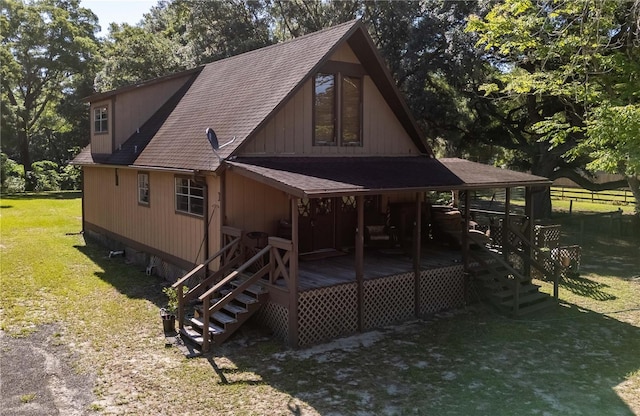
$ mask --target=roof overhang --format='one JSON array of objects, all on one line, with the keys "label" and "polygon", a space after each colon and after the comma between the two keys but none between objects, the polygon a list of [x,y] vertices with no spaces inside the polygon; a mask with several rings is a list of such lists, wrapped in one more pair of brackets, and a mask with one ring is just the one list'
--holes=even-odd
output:
[{"label": "roof overhang", "polygon": [[435,159],[425,156],[404,157],[315,157],[241,158],[226,161],[227,168],[238,174],[280,190],[298,198],[331,197],[349,195],[362,195],[386,193],[499,188],[529,186],[550,186],[551,182],[546,178],[499,168],[455,158]]}]

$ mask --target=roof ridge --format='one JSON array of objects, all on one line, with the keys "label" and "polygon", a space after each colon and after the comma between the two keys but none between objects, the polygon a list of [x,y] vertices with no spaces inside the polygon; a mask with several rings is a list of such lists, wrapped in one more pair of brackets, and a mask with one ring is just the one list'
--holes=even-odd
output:
[{"label": "roof ridge", "polygon": [[203,66],[208,66],[225,61],[227,62],[236,58],[245,57],[255,53],[271,50],[275,48],[293,44],[297,42],[321,35],[325,35],[327,32],[337,30],[346,26],[355,26],[362,21],[358,18],[332,26],[291,39],[258,48],[238,54],[207,63]]}]

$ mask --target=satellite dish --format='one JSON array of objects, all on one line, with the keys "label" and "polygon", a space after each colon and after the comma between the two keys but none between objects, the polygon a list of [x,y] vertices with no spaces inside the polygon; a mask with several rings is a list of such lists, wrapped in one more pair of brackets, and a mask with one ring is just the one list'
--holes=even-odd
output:
[{"label": "satellite dish", "polygon": [[207,139],[210,143],[214,150],[218,150],[219,149],[219,145],[217,137],[213,129],[209,127],[206,130]]}]

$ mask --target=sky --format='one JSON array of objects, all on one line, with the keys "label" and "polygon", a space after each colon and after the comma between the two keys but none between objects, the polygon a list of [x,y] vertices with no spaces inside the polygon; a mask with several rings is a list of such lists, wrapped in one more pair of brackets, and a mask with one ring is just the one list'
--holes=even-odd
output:
[{"label": "sky", "polygon": [[113,22],[120,23],[127,23],[134,25],[138,23],[143,18],[143,14],[149,11],[151,7],[157,4],[157,0],[81,0],[81,6],[90,9],[97,15],[101,29],[97,36],[103,37],[107,35],[109,24]]}]

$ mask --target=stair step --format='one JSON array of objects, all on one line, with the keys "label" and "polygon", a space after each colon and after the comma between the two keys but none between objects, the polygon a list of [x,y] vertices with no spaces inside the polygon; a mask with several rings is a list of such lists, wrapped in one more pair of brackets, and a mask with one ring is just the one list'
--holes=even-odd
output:
[{"label": "stair step", "polygon": [[228,303],[228,304],[223,307],[223,311],[224,310],[237,316],[239,314],[246,313],[247,309],[235,304]]},{"label": "stair step", "polygon": [[[226,331],[224,329],[210,322],[209,323],[209,333],[213,335],[220,334],[224,333]],[[203,328],[204,326],[203,320],[200,318],[191,318],[191,323],[199,328]]]},{"label": "stair step", "polygon": [[[513,296],[513,288],[510,288],[490,293],[490,295],[503,301]],[[533,284],[527,284],[520,287],[520,300],[524,296],[530,293],[537,293],[540,286]]]},{"label": "stair step", "polygon": [[[260,285],[254,284],[253,284],[243,290],[246,292],[248,292],[252,294],[257,296],[264,293],[267,293],[266,289]],[[232,281],[231,284],[236,287],[238,287],[244,281],[238,280],[236,281]]]},{"label": "stair step", "polygon": [[202,345],[203,341],[203,339],[202,334],[188,327],[184,327],[180,329],[180,333],[190,339],[194,342],[199,344]]},{"label": "stair step", "polygon": [[221,323],[224,324],[234,323],[238,320],[227,314],[220,312],[215,312],[212,316],[212,318]]},{"label": "stair step", "polygon": [[[249,296],[243,293],[240,293],[234,297],[234,299],[240,302],[249,305],[247,304],[252,304],[258,302],[256,298]],[[224,296],[231,292],[229,291],[224,290],[226,291],[221,291],[221,293]]]},{"label": "stair step", "polygon": [[[519,297],[518,301],[519,305],[523,305],[535,302],[542,299],[549,298],[549,295],[544,293],[538,292],[532,292],[534,293],[529,293]],[[501,302],[501,305],[507,307],[512,307],[514,303],[514,299],[509,299],[509,300]],[[519,306],[520,309],[523,306]]]},{"label": "stair step", "polygon": [[555,301],[552,297],[548,297],[547,299],[536,303],[520,307],[517,314],[519,316],[526,315],[546,309],[556,305]]}]

